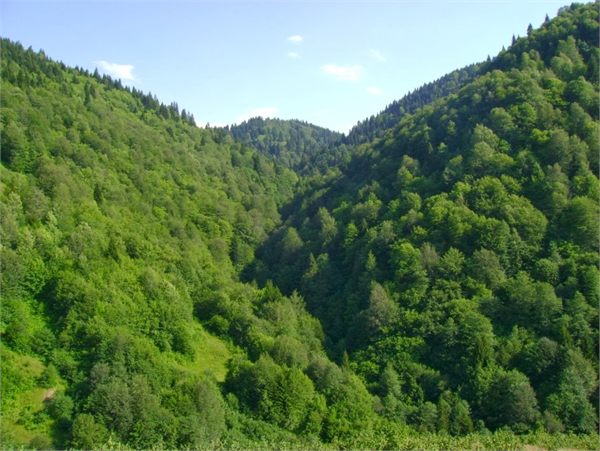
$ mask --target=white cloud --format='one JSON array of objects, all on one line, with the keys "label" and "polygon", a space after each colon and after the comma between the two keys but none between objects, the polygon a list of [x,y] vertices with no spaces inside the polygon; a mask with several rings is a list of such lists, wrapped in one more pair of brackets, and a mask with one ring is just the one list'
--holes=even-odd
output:
[{"label": "white cloud", "polygon": [[237,124],[241,123],[249,119],[256,117],[260,117],[267,118],[271,117],[277,113],[278,109],[274,107],[262,107],[264,108],[259,108],[243,114],[237,116],[236,121]]},{"label": "white cloud", "polygon": [[301,56],[298,53],[294,52],[288,52],[287,55],[289,58],[293,59],[297,59]]},{"label": "white cloud", "polygon": [[369,87],[368,89],[367,87],[367,92],[368,92],[372,94],[376,95],[380,94],[381,90],[379,88],[375,87]]},{"label": "white cloud", "polygon": [[386,62],[387,60],[386,58],[380,51],[376,50],[371,50],[371,54],[376,61],[381,62]]},{"label": "white cloud", "polygon": [[296,35],[288,37],[288,40],[296,44],[298,44],[302,42],[303,41],[303,37],[299,35]]},{"label": "white cloud", "polygon": [[360,73],[362,70],[362,66],[340,66],[333,64],[328,64],[323,66],[322,67],[323,71],[328,74],[334,76],[336,80],[347,81],[360,81]]},{"label": "white cloud", "polygon": [[114,78],[125,80],[136,80],[135,76],[133,75],[132,71],[134,67],[133,65],[122,65],[114,63],[110,63],[105,61],[95,61],[94,63],[104,72]]}]

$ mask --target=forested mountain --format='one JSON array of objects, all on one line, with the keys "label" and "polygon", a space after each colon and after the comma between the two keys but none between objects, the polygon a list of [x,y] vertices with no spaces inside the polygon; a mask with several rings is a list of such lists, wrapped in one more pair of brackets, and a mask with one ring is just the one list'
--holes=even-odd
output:
[{"label": "forested mountain", "polygon": [[298,120],[264,119],[259,117],[247,120],[240,124],[226,127],[235,138],[247,143],[263,154],[273,156],[275,160],[296,171],[306,171],[312,166],[318,164],[318,156],[326,154],[330,145],[339,142],[343,135],[339,133]]},{"label": "forested mountain", "polygon": [[282,228],[272,235],[258,256],[254,272],[262,282],[270,278],[286,294],[298,289],[309,309],[323,324],[329,356],[348,363],[377,398],[376,408],[383,416],[427,430],[442,429],[464,433],[483,426],[493,430],[506,427],[522,433],[542,421],[549,430],[582,433],[596,430],[598,415],[598,235],[599,229],[598,134],[598,4],[564,8],[556,19],[545,23],[482,67],[481,75],[454,94],[437,100],[403,119],[374,143],[360,146],[347,166],[306,182]]},{"label": "forested mountain", "polygon": [[358,145],[374,141],[399,122],[405,115],[413,113],[420,108],[433,102],[437,99],[454,93],[467,82],[474,78],[480,65],[474,64],[455,71],[437,80],[426,84],[408,94],[401,99],[393,102],[380,113],[360,122],[351,129],[347,136],[304,122],[292,120],[253,118],[238,125],[224,127],[237,139],[249,145],[264,155],[267,155],[303,176],[324,174],[330,168],[348,164],[353,151]]},{"label": "forested mountain", "polygon": [[360,122],[351,129],[347,137],[344,137],[343,142],[347,144],[357,145],[373,141],[382,136],[386,130],[395,126],[405,115],[414,113],[419,109],[434,102],[435,100],[457,92],[460,88],[475,77],[480,66],[479,64],[473,64],[452,72],[435,81],[427,83],[405,96],[401,99],[393,102],[380,113]]},{"label": "forested mountain", "polygon": [[[482,67],[471,83],[458,74],[447,97],[434,88],[426,107],[387,115],[384,125],[361,134],[360,145],[335,145],[338,135],[298,121],[251,120],[238,140],[226,129],[196,127],[192,115],[108,77],[67,66],[3,38],[1,45],[1,209],[2,293],[0,330],[2,345],[1,449],[521,449],[528,444],[543,449],[596,449],[598,409],[598,7],[573,5]],[[319,161],[319,173],[308,175],[307,162]]]},{"label": "forested mountain", "polygon": [[[275,446],[267,443],[311,443],[350,435],[375,421],[369,394],[357,377],[331,363],[323,353],[321,325],[305,311],[299,296],[284,297],[273,285],[262,289],[238,282],[238,271],[253,260],[253,253],[279,222],[278,207],[290,197],[297,175],[218,131],[200,129],[174,105],[165,107],[152,96],[122,88],[117,81],[61,65],[7,40],[2,43],[2,447],[11,450],[23,444],[35,449],[63,448],[106,449],[127,445],[136,449],[183,449]],[[320,379],[322,372],[338,379],[326,385]]]}]

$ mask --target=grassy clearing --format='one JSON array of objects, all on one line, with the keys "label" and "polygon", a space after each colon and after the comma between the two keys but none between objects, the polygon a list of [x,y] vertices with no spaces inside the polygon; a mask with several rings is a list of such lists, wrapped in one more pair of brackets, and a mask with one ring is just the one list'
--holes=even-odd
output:
[{"label": "grassy clearing", "polygon": [[232,353],[227,343],[203,329],[200,324],[196,324],[193,331],[194,337],[194,344],[195,358],[191,361],[178,354],[171,354],[173,361],[172,363],[176,369],[184,371],[194,375],[199,375],[210,374],[219,382],[224,382],[227,372],[227,362],[232,358]]},{"label": "grassy clearing", "polygon": [[45,369],[44,364],[39,360],[29,356],[16,354],[4,346],[2,350],[2,414],[1,418],[2,442],[3,449],[10,449],[10,447],[29,443],[34,436],[41,435],[48,437],[53,422],[44,412],[44,400],[49,390],[38,385],[38,380]]},{"label": "grassy clearing", "polygon": [[224,381],[227,373],[227,362],[232,356],[227,344],[218,338],[204,330],[201,330],[202,340],[200,343],[196,360],[194,362],[198,372],[211,372],[214,376],[218,382]]}]

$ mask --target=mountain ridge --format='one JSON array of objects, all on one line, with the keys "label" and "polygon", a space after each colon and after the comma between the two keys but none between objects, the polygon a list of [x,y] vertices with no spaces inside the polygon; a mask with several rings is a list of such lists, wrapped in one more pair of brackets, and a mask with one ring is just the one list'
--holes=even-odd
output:
[{"label": "mountain ridge", "polygon": [[[285,120],[277,118],[252,118],[240,124],[225,127],[235,138],[245,142],[263,154],[277,159],[301,174],[323,174],[328,168],[347,163],[351,151],[348,146],[356,146],[379,138],[402,118],[420,108],[454,92],[474,77],[482,64],[473,64],[449,73],[432,82],[427,83],[391,103],[379,113],[361,121],[354,125],[347,134],[331,131],[323,127],[298,120]],[[285,138],[292,141],[292,145],[289,149]],[[290,136],[290,130],[294,130],[294,135]],[[312,135],[317,135],[318,139],[314,139]]]}]

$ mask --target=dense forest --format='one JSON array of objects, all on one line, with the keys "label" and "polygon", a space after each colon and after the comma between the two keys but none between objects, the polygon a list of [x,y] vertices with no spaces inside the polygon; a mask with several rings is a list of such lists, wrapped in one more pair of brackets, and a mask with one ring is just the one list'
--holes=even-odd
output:
[{"label": "dense forest", "polygon": [[472,81],[477,74],[480,64],[473,64],[450,73],[435,81],[425,84],[399,100],[393,102],[380,113],[360,122],[351,129],[348,135],[342,141],[347,144],[357,145],[370,142],[382,136],[386,130],[393,128],[406,114],[413,114],[419,109],[432,103],[437,99],[447,96],[456,92],[466,83]]},{"label": "dense forest", "polygon": [[599,168],[598,4],[569,6],[489,61],[457,71],[406,96],[344,136],[303,122],[255,119],[231,128],[198,128],[191,113],[95,72],[72,68],[4,38],[1,43],[1,214],[2,288],[1,319],[1,449],[391,449],[594,449],[598,448]]},{"label": "dense forest", "polygon": [[567,9],[481,67],[479,76],[457,92],[406,116],[376,142],[358,148],[344,171],[330,169],[326,176],[306,181],[291,215],[260,251],[254,270],[260,281],[269,278],[287,294],[298,288],[310,311],[323,323],[329,355],[339,362],[345,359],[378,399],[381,414],[429,430],[441,428],[440,417],[445,409],[458,409],[452,417],[465,419],[453,428],[464,433],[481,426],[493,429],[508,427],[519,433],[531,429],[541,419],[550,430],[589,432],[597,429],[598,391],[598,40],[597,5]]},{"label": "dense forest", "polygon": [[256,117],[237,125],[225,128],[231,132],[234,138],[247,143],[263,155],[274,156],[276,161],[300,173],[320,167],[319,159],[328,154],[330,146],[341,141],[343,134],[297,120],[266,119]]}]

